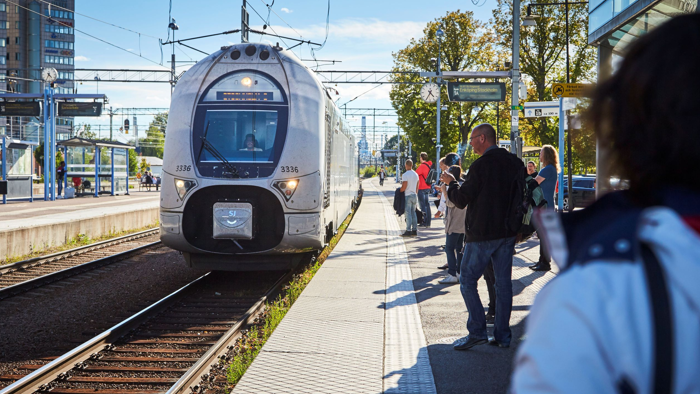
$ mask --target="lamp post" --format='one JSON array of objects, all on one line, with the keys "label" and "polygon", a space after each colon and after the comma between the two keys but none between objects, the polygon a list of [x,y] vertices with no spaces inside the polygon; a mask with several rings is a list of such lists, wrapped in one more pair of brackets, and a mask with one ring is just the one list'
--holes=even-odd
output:
[{"label": "lamp post", "polygon": [[[532,26],[536,25],[536,19],[540,17],[531,13],[531,6],[565,5],[565,28],[566,50],[566,82],[570,84],[570,66],[569,43],[569,5],[588,4],[588,1],[576,2],[570,2],[566,0],[562,3],[532,3],[527,6],[527,15],[523,19],[523,26]],[[568,182],[567,189],[569,197],[569,212],[573,212],[572,197],[572,162],[571,139],[571,127],[568,128],[567,139],[567,162]],[[560,161],[563,165],[563,149],[561,140],[559,148]],[[559,178],[559,183],[563,188],[563,172]],[[569,120],[568,109],[566,115],[566,121],[568,126]],[[563,212],[563,206],[559,209]]]},{"label": "lamp post", "polygon": [[436,151],[436,161],[435,163],[438,180],[440,175],[440,170],[439,163],[441,151],[440,137],[440,133],[441,107],[441,88],[442,82],[441,75],[442,75],[441,68],[441,43],[444,33],[439,27],[436,32],[436,36],[438,40],[439,47],[437,61],[437,82],[438,86],[437,103],[437,118]]}]

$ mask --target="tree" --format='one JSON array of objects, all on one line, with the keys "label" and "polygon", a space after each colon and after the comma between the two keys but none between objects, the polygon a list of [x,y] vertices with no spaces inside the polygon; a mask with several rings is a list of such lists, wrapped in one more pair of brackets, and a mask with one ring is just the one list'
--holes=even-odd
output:
[{"label": "tree", "polygon": [[78,127],[78,132],[77,136],[81,138],[88,139],[93,139],[93,140],[97,138],[97,136],[95,133],[91,131],[91,125],[89,124],[84,124],[86,123],[82,124]]},{"label": "tree", "polygon": [[142,174],[143,173],[149,169],[149,166],[145,158],[142,158],[140,162],[139,163],[139,170]]},{"label": "tree", "polygon": [[[40,166],[44,167],[44,146],[43,142],[34,149],[34,157],[36,161]],[[65,160],[61,151],[57,149],[56,151],[55,160],[57,169],[60,164],[60,162]]]},{"label": "tree", "polygon": [[[446,71],[480,71],[495,70],[502,58],[495,50],[493,43],[495,39],[483,23],[475,19],[472,12],[462,12],[458,10],[429,23],[424,30],[424,36],[417,40],[412,39],[407,47],[393,54],[394,60],[393,72],[424,70],[436,70],[430,58],[437,58],[439,46],[435,34],[439,27],[445,32],[441,47],[441,70]],[[398,124],[409,136],[415,151],[426,151],[432,158],[435,154],[436,150],[433,140],[436,134],[436,104],[425,103],[419,96],[422,80],[419,76],[407,74],[394,74],[391,81],[408,83],[392,85],[390,97],[399,117]],[[446,90],[442,88],[441,97],[443,105],[448,105],[448,109],[441,112],[441,136],[442,152],[456,151],[457,145],[468,141],[468,134],[474,126],[485,121],[493,104],[480,102],[448,103]]]},{"label": "tree", "polygon": [[[528,77],[524,79],[529,82],[528,101],[552,101],[551,84],[555,82],[566,82],[566,41],[565,8],[559,5],[531,7],[534,14],[542,15],[535,26],[520,28],[520,71]],[[587,45],[588,10],[586,5],[569,5],[570,79],[571,83],[593,81],[595,77],[596,56],[594,48]],[[526,145],[540,146],[547,143],[558,147],[558,117],[551,118],[525,118],[520,123],[520,129]],[[513,5],[511,0],[498,0],[497,6],[493,11],[492,24],[498,38],[498,46],[504,50],[510,51],[512,47],[512,10]],[[590,143],[578,140],[573,146],[589,150]],[[574,151],[574,162],[577,155],[590,155],[590,151],[582,152]],[[525,15],[527,4],[522,4],[521,14]],[[589,138],[585,134],[578,133],[576,137]],[[547,0],[538,3],[550,3],[555,1]]]},{"label": "tree", "polygon": [[128,149],[129,165],[129,173],[132,174],[137,172],[138,170],[138,163],[136,151],[132,149]]},{"label": "tree", "polygon": [[[398,139],[396,135],[387,140],[382,149],[385,150],[397,150],[397,143]],[[404,158],[405,158],[408,152],[408,144],[409,140],[405,133],[401,135],[401,152]],[[394,167],[396,166],[396,157],[388,157],[385,159],[389,164],[389,166]],[[412,158],[415,159],[415,150],[413,152]]]},{"label": "tree", "polygon": [[163,159],[163,152],[165,133],[168,117],[168,112],[164,112],[156,115],[150,124],[148,129],[146,132],[146,138],[140,139],[140,143],[141,151],[144,156],[154,156]]}]

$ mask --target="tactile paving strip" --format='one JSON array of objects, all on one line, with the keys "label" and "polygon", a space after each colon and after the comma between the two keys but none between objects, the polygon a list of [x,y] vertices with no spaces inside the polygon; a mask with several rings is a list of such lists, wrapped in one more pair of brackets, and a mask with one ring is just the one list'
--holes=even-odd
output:
[{"label": "tactile paving strip", "polygon": [[387,261],[385,318],[384,393],[436,393],[436,389],[427,349],[427,344],[423,330],[405,245],[400,236],[401,232],[399,224],[391,210],[391,206],[382,193],[379,194],[384,207],[387,232]]}]

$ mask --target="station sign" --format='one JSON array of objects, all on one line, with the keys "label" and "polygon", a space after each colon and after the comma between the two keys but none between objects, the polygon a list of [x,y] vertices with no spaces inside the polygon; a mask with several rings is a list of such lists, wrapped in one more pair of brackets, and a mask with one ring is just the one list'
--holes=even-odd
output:
[{"label": "station sign", "polygon": [[585,97],[590,96],[590,92],[592,91],[594,84],[562,83],[554,83],[552,86],[552,96],[557,97]]},{"label": "station sign", "polygon": [[492,102],[505,101],[506,93],[506,88],[505,83],[501,83],[497,82],[493,83],[476,83],[454,82],[448,82],[448,95],[450,101],[465,102]]},{"label": "station sign", "polygon": [[548,117],[559,116],[559,101],[549,101],[547,102],[528,102],[524,104],[524,109],[525,117]]},{"label": "station sign", "polygon": [[97,117],[101,115],[102,111],[102,103],[98,102],[77,103],[75,102],[58,102],[58,117]]},{"label": "station sign", "polygon": [[41,116],[41,111],[40,104],[37,100],[32,102],[0,102],[0,116]]}]

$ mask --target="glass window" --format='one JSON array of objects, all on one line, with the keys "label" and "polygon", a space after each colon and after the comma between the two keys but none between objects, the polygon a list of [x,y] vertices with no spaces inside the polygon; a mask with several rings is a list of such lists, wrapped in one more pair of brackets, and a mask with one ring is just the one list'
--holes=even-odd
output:
[{"label": "glass window", "polygon": [[8,175],[31,175],[31,149],[7,149],[7,155]]},{"label": "glass window", "polygon": [[4,38],[0,38],[0,47],[6,47],[6,41],[8,41]]},{"label": "glass window", "polygon": [[15,52],[15,60],[19,61],[20,59],[21,61],[21,54],[17,52],[16,54]]},{"label": "glass window", "polygon": [[209,110],[206,115],[201,139],[206,141],[218,152],[202,147],[201,152],[197,152],[198,162],[220,162],[219,155],[231,162],[272,162],[274,154],[274,144],[277,132],[278,114],[276,110]]},{"label": "glass window", "polygon": [[0,12],[6,12],[6,3],[0,3]]},{"label": "glass window", "polygon": [[604,24],[612,19],[613,15],[613,0],[606,0],[597,8],[590,13],[589,18],[589,32],[593,32],[599,28]]},{"label": "glass window", "polygon": [[18,45],[20,44],[20,37],[18,36],[19,37],[15,37],[15,44]]},{"label": "glass window", "polygon": [[8,30],[8,21],[0,21],[0,29],[6,30],[7,28]]},{"label": "glass window", "polygon": [[15,27],[16,29],[20,29],[20,21],[15,21]]}]

